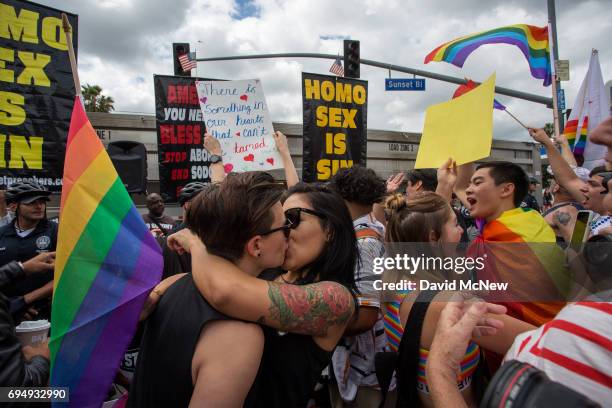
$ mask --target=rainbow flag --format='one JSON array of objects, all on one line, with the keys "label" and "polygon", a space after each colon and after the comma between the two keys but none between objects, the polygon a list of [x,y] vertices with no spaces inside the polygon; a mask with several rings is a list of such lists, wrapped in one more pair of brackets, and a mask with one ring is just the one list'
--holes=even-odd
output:
[{"label": "rainbow flag", "polygon": [[583,121],[580,132],[578,134],[578,119],[569,120],[566,125],[564,131],[563,131],[574,154],[575,155],[583,155],[588,135],[588,116],[584,116]]},{"label": "rainbow flag", "polygon": [[563,132],[567,138],[574,155],[582,155],[584,159],[583,167],[590,170],[597,166],[603,164],[607,150],[605,146],[591,143],[589,135],[600,123],[610,115],[608,97],[604,83],[597,50],[592,50],[588,70],[579,90],[572,110]]},{"label": "rainbow flag", "polygon": [[67,144],[61,201],[59,230],[55,270],[52,315],[52,334],[49,346],[51,351],[51,387],[69,387],[71,407],[100,407],[112,382],[124,353],[135,331],[141,309],[149,292],[160,279],[163,265],[159,246],[147,229],[88,119],[78,96],[74,104]]},{"label": "rainbow flag", "polygon": [[519,24],[494,29],[464,36],[440,45],[426,56],[424,61],[425,65],[431,61],[444,61],[459,67],[463,66],[464,62],[471,53],[482,45],[500,43],[515,45],[519,48],[527,60],[533,77],[544,80],[543,86],[549,86],[552,80],[548,31],[548,27],[537,27],[529,25]]},{"label": "rainbow flag", "polygon": [[[467,80],[466,84],[461,84],[455,91],[452,97],[452,99],[456,98],[472,90],[478,86],[475,82],[471,80]],[[493,105],[494,109],[503,110],[507,109],[506,108],[506,107],[495,99],[493,101]]]},{"label": "rainbow flag", "polygon": [[510,314],[519,319],[538,326],[552,319],[565,303],[561,300],[568,294],[570,281],[568,277],[564,253],[556,244],[555,233],[539,213],[529,208],[517,208],[504,212],[495,220],[480,224],[480,234],[471,246],[469,251],[473,257],[485,256],[485,269],[478,272],[478,279],[483,280],[487,279],[498,282],[509,282],[508,301],[503,302],[508,308]]}]

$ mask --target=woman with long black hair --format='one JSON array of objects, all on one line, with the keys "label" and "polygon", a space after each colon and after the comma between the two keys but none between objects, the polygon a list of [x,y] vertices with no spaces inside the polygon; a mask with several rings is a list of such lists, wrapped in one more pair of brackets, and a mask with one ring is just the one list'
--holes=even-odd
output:
[{"label": "woman with long black hair", "polygon": [[[328,364],[334,349],[351,319],[355,308],[355,293],[354,270],[358,257],[355,233],[350,215],[341,197],[325,186],[299,183],[288,190],[283,202],[283,208],[290,230],[285,260],[281,270],[266,271],[258,278],[250,276],[222,257],[210,254],[202,243],[201,226],[207,221],[198,217],[198,203],[193,203],[188,216],[189,230],[182,231],[168,239],[171,245],[191,253],[194,280],[203,297],[218,311],[234,318],[255,322],[265,326],[265,345],[259,374],[255,386],[257,391],[252,406],[279,407],[305,407],[321,372]],[[258,255],[265,256],[263,249]]]}]

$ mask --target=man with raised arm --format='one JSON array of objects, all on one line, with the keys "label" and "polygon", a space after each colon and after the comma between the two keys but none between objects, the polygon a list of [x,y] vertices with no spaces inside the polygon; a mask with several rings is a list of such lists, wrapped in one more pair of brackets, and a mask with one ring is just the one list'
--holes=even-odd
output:
[{"label": "man with raised arm", "polygon": [[[556,180],[572,197],[586,209],[595,212],[596,215],[591,224],[591,234],[596,235],[600,229],[607,228],[612,226],[612,217],[604,215],[604,211],[601,192],[603,191],[602,182],[603,178],[601,174],[607,171],[604,166],[595,167],[590,173],[588,181],[586,183],[579,178],[568,163],[555,147],[553,142],[543,129],[530,128],[529,132],[532,138],[537,142],[542,144],[546,148],[550,165]],[[601,123],[606,126],[608,120]]]}]

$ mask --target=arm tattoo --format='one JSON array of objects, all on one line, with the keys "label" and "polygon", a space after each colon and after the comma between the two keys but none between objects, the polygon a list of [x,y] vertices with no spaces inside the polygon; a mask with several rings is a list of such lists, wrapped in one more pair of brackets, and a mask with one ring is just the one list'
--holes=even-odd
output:
[{"label": "arm tattoo", "polygon": [[561,211],[557,211],[554,215],[555,220],[560,223],[560,224],[565,226],[566,225],[570,222],[572,217],[569,213]]},{"label": "arm tattoo", "polygon": [[269,319],[276,320],[279,324],[279,329],[284,331],[307,335],[320,336],[326,335],[329,327],[335,325],[344,325],[352,315],[354,306],[352,297],[347,289],[334,282],[322,282],[303,286],[297,285],[268,282],[268,295],[271,302],[269,309]]}]

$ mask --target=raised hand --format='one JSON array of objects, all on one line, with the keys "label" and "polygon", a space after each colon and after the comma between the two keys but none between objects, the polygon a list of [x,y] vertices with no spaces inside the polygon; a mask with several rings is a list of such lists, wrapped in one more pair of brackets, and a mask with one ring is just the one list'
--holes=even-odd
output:
[{"label": "raised hand", "polygon": [[453,188],[456,182],[457,178],[457,165],[455,161],[450,157],[437,171],[437,177],[438,183],[443,183]]},{"label": "raised hand", "polygon": [[394,175],[390,175],[386,181],[387,193],[393,193],[398,190],[401,184],[404,180],[405,176],[404,172],[400,172]]},{"label": "raised hand", "polygon": [[204,140],[204,146],[209,153],[213,155],[219,155],[219,157],[222,153],[222,150],[219,141],[208,133],[205,133]]},{"label": "raised hand", "polygon": [[290,153],[286,136],[281,132],[280,131],[276,131],[273,133],[273,137],[277,148],[281,155],[289,155]]},{"label": "raised hand", "polygon": [[528,128],[529,133],[532,138],[537,142],[547,146],[552,144],[552,141],[544,130],[545,129],[537,128]]},{"label": "raised hand", "polygon": [[192,248],[197,245],[203,246],[203,244],[198,236],[193,233],[189,229],[185,228],[169,236],[167,240],[167,244],[170,249],[179,253],[180,254],[187,253],[191,253]]}]

